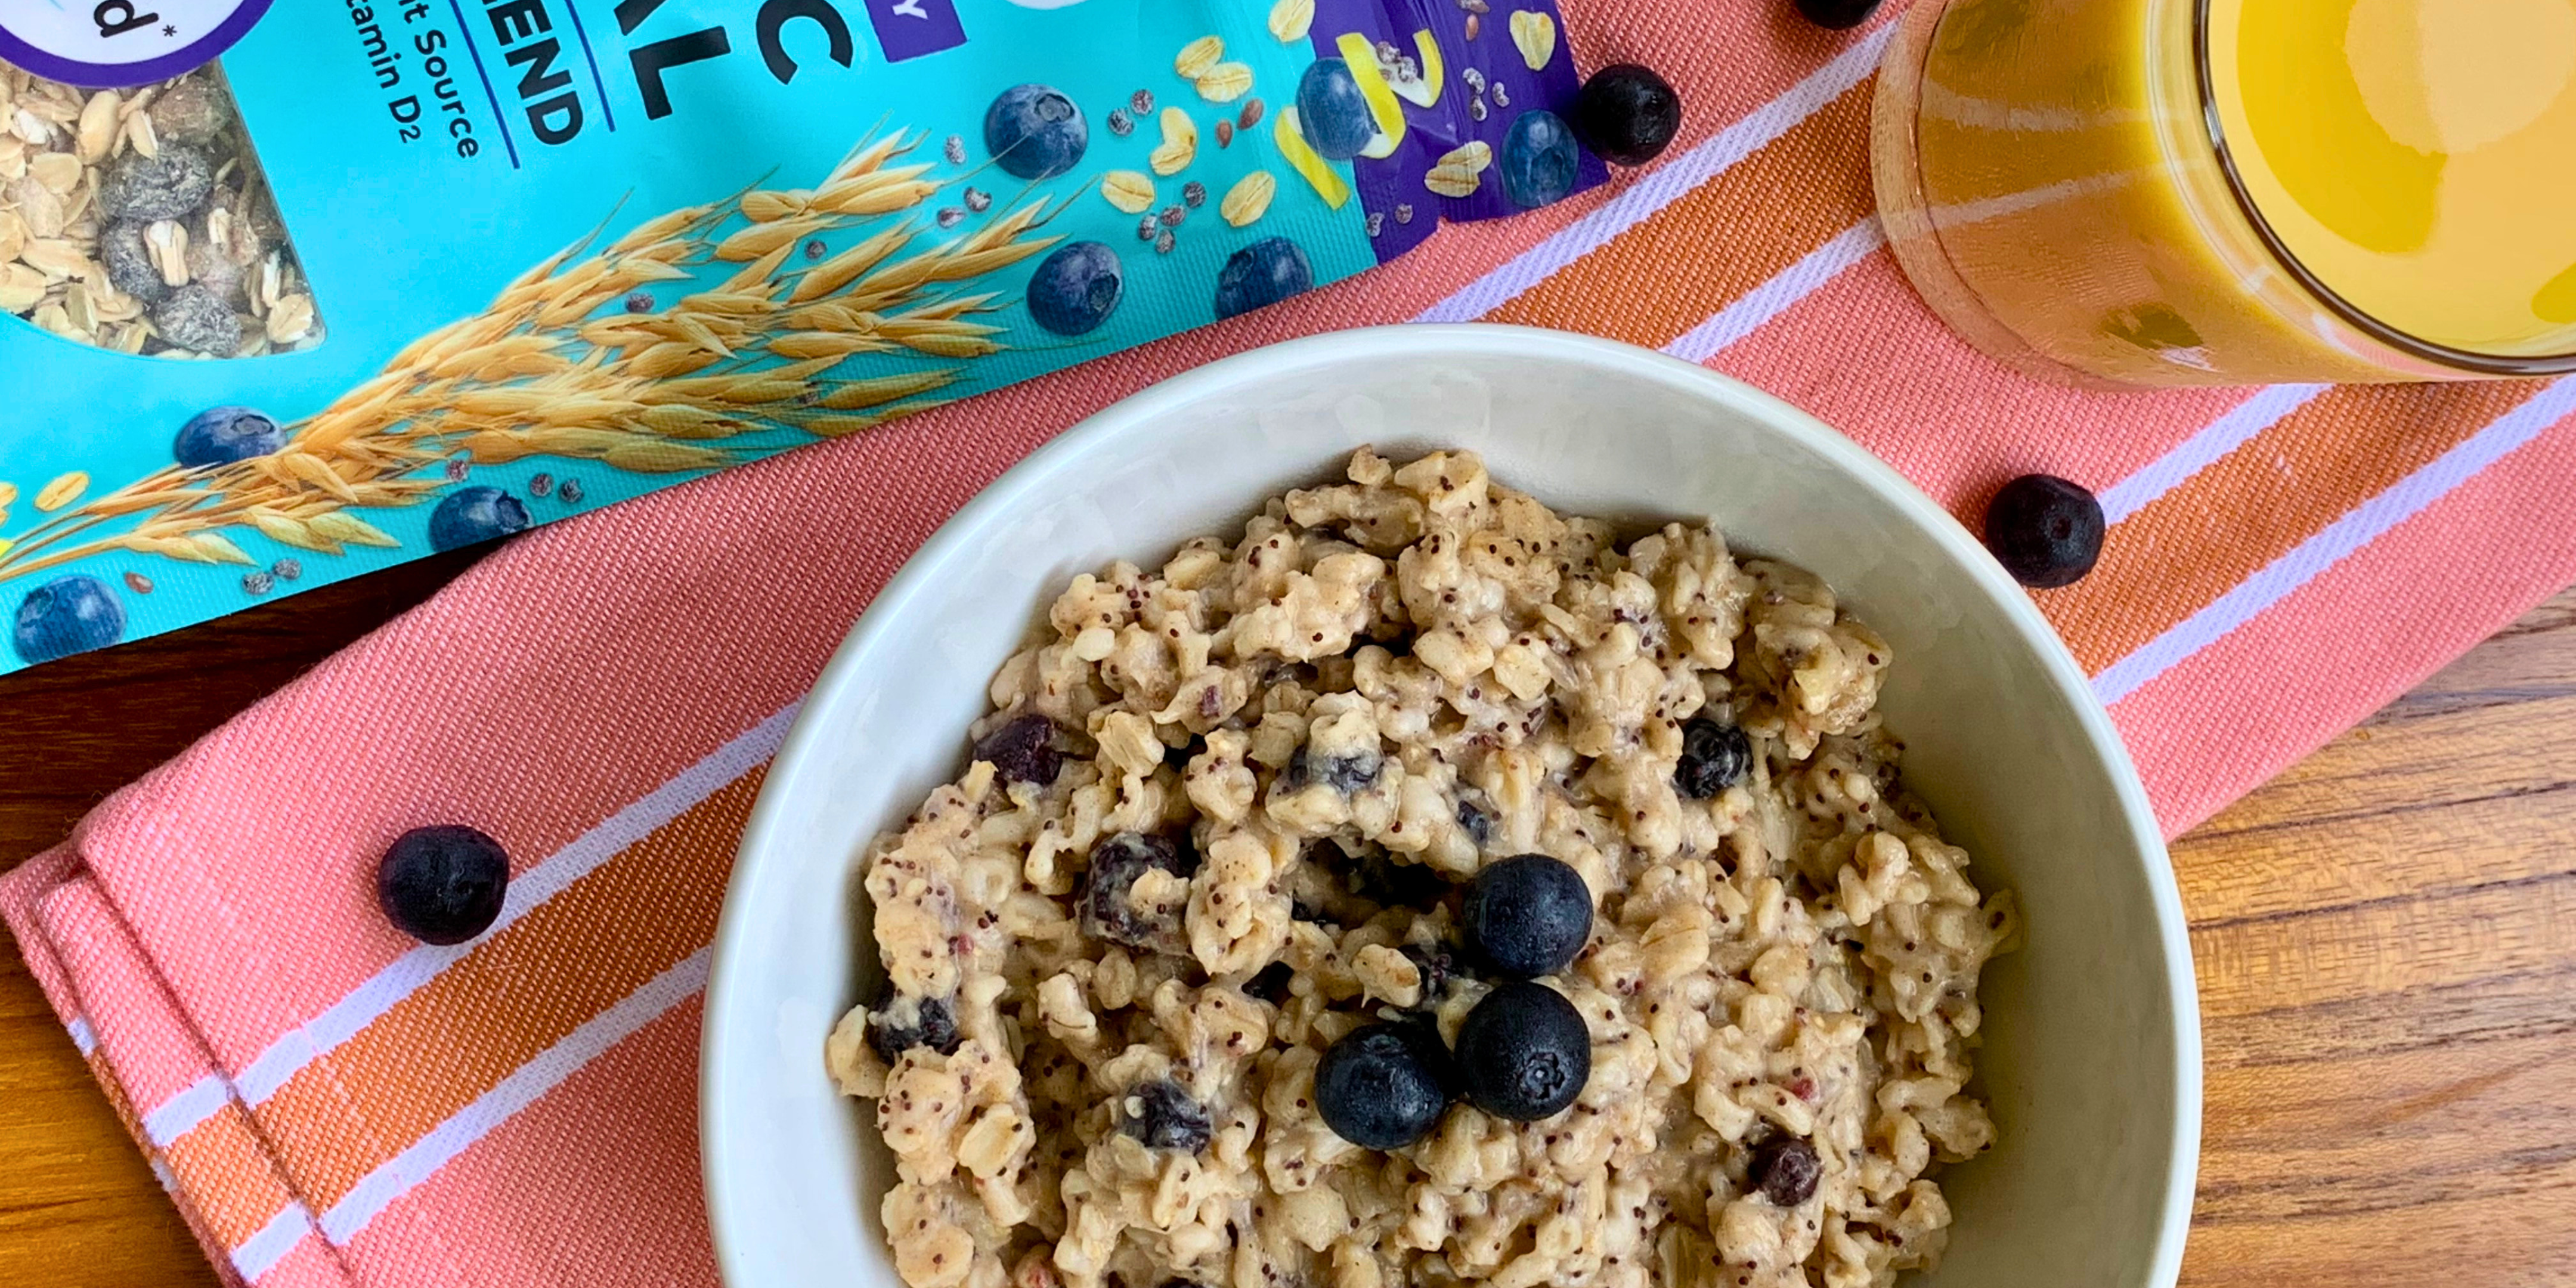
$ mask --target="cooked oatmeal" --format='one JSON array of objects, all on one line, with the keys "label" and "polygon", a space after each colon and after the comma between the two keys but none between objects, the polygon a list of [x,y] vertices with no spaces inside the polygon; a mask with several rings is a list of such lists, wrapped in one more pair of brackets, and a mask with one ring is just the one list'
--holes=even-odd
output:
[{"label": "cooked oatmeal", "polygon": [[[1474,454],[1439,453],[1399,466],[1362,449],[1340,483],[1273,498],[1237,539],[1192,539],[1157,571],[1120,563],[1063,591],[1043,635],[997,674],[968,769],[865,855],[885,990],[843,1018],[826,1043],[829,1069],[845,1093],[870,1098],[899,1174],[881,1209],[901,1277],[913,1288],[1162,1288],[1171,1282],[1237,1288],[1645,1288],[1883,1285],[1939,1256],[1951,1215],[1930,1169],[1985,1149],[1994,1127],[1965,1086],[1980,1024],[1978,972],[2017,929],[2009,895],[1982,896],[1898,773],[1898,751],[1873,708],[1891,650],[1812,576],[1778,562],[1734,559],[1713,526],[1672,524],[1622,544],[1604,521],[1562,515],[1491,480]],[[1353,1031],[1394,1019],[1383,1058],[1443,1062],[1486,997],[1515,991],[1462,936],[1462,893],[1486,868],[1532,853],[1571,867],[1594,905],[1571,965],[1540,978],[1580,1015],[1590,1063],[1570,1108],[1522,1123],[1459,1098],[1415,1142],[1380,1152],[1343,1139],[1318,1103],[1317,1066]]]}]

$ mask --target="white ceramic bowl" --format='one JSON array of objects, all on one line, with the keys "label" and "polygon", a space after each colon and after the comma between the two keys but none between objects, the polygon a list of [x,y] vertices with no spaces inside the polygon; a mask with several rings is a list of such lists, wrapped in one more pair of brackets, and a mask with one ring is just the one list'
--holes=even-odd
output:
[{"label": "white ceramic bowl", "polygon": [[1616,518],[1714,517],[1737,550],[1780,555],[1821,575],[1896,649],[1882,708],[1908,746],[1904,770],[1987,885],[2015,888],[2027,913],[2027,947],[1988,969],[1982,1079],[2001,1133],[1994,1151],[1943,1176],[1957,1224],[1936,1284],[2004,1288],[2163,1288],[2176,1278],[2192,1196],[2200,1111],[2199,1044],[2191,964],[2177,892],[2143,789],[2082,673],[2031,603],[1948,514],[1859,447],[1795,409],[1732,380],[1641,349],[1554,332],[1477,325],[1346,331],[1248,353],[1154,387],[1076,426],[1004,475],[942,528],[874,601],[823,674],[772,769],[745,837],[719,931],[703,1032],[702,1143],[715,1246],[731,1288],[899,1287],[874,1212],[892,1169],[865,1105],[836,1096],[822,1066],[823,1035],[875,970],[856,872],[863,846],[959,769],[965,726],[985,709],[987,682],[1068,577],[1125,557],[1151,566],[1189,536],[1233,530],[1268,495],[1328,479],[1361,443],[1396,457],[1452,445],[1480,451],[1498,478],[1566,511]]}]

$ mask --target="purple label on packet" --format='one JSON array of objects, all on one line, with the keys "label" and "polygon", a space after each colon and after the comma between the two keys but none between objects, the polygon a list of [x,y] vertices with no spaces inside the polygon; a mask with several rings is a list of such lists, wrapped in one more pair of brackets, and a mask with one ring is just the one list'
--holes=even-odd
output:
[{"label": "purple label on packet", "polygon": [[[1396,93],[1407,127],[1403,137],[1385,157],[1362,156],[1351,163],[1354,187],[1366,214],[1368,235],[1379,262],[1395,259],[1430,237],[1443,220],[1489,219],[1521,213],[1503,178],[1503,167],[1522,163],[1510,154],[1512,126],[1525,113],[1542,110],[1562,115],[1580,87],[1567,43],[1557,37],[1554,14],[1542,7],[1547,25],[1546,43],[1524,51],[1500,11],[1480,15],[1453,4],[1391,5],[1382,0],[1318,0],[1309,38],[1317,58],[1350,58],[1342,38],[1345,32],[1362,38],[1377,74]],[[1469,153],[1473,186],[1463,197],[1431,189],[1428,174],[1459,149],[1478,142],[1485,146],[1481,158]],[[1555,198],[1587,191],[1608,179],[1606,166],[1587,151],[1573,157],[1572,181]],[[1437,79],[1422,44],[1426,37],[1443,52]]]},{"label": "purple label on packet", "polygon": [[952,0],[866,0],[866,10],[888,62],[900,62],[960,46],[967,41]]},{"label": "purple label on packet", "polygon": [[85,88],[137,86],[173,77],[210,61],[232,46],[267,12],[271,0],[98,0],[96,4],[0,0],[0,59],[35,74]]}]

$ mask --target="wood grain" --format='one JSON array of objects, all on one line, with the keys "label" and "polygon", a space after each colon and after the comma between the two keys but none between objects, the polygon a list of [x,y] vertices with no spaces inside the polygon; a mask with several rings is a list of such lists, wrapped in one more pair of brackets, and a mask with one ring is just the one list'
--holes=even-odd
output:
[{"label": "wood grain", "polygon": [[2459,1288],[2576,1282],[2576,591],[2560,595],[2174,846],[2200,977],[2207,1085],[2201,1182],[2184,1279],[2188,1285],[2441,1284]]},{"label": "wood grain", "polygon": [[[2202,1181],[2184,1280],[2189,1285],[2364,1284],[2491,1288],[2576,1281],[2576,591],[2552,601],[2174,846],[2203,990],[2208,1089]],[[453,575],[467,560],[449,556],[318,591],[180,634],[0,679],[0,863],[54,843],[100,797]],[[216,1282],[15,956],[0,952],[0,1285],[210,1285]]]},{"label": "wood grain", "polygon": [[[437,556],[286,599],[198,627],[0,678],[0,867],[54,845],[105,795],[175,754],[224,720],[438,588],[480,556],[469,551]],[[0,1285],[195,1287],[219,1282],[22,964],[14,942],[0,949]]]}]

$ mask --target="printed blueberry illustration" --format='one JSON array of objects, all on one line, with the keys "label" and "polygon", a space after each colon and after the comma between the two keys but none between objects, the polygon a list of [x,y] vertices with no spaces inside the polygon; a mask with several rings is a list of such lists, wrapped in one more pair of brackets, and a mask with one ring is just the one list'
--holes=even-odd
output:
[{"label": "printed blueberry illustration", "polygon": [[1575,137],[1562,118],[1540,108],[1523,111],[1514,121],[1506,137],[1499,160],[1499,171],[1507,196],[1521,209],[1535,209],[1567,196],[1576,180],[1579,158]]},{"label": "printed blueberry illustration", "polygon": [[1033,273],[1027,289],[1027,306],[1036,323],[1057,335],[1077,336],[1099,327],[1115,309],[1123,292],[1123,270],[1117,255],[1106,245],[1096,241],[1078,241],[1059,247],[1044,258]]},{"label": "printed blueberry illustration", "polygon": [[121,603],[105,583],[93,576],[77,574],[55,579],[32,590],[21,601],[15,614],[12,644],[21,660],[32,665],[117,643],[123,632],[126,618]]},{"label": "printed blueberry illustration", "polygon": [[250,407],[221,405],[198,413],[183,424],[174,441],[173,455],[180,467],[201,468],[232,463],[280,451],[286,445],[286,433],[271,417]]},{"label": "printed blueberry illustration", "polygon": [[1301,77],[1295,98],[1300,124],[1310,146],[1320,155],[1330,160],[1347,160],[1358,155],[1378,132],[1376,118],[1348,64],[1341,58],[1325,58],[1311,65]]},{"label": "printed blueberry illustration", "polygon": [[530,525],[529,515],[520,501],[496,487],[478,485],[459,489],[442,499],[430,517],[428,535],[433,548],[439,551],[453,550],[519,532]]},{"label": "printed blueberry illustration", "polygon": [[1087,147],[1087,127],[1079,108],[1064,93],[1046,85],[1031,83],[1014,86],[997,97],[987,110],[984,126],[985,145],[1001,169],[1016,177],[1033,181],[1066,173],[1079,163]]},{"label": "printed blueberry illustration", "polygon": [[1286,299],[1312,288],[1312,268],[1303,250],[1285,237],[1272,236],[1256,242],[1231,255],[1219,271],[1214,301],[1215,315],[1221,320]]}]

